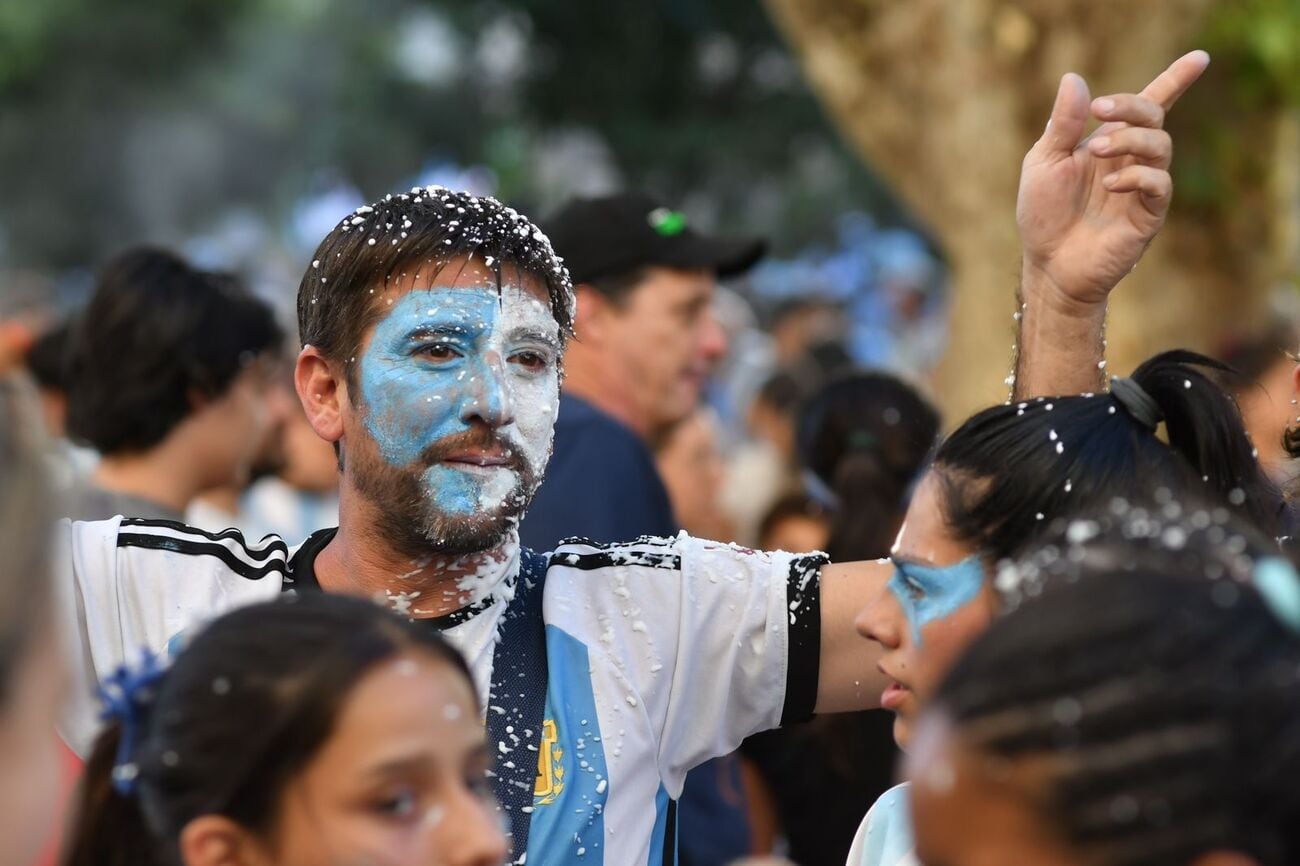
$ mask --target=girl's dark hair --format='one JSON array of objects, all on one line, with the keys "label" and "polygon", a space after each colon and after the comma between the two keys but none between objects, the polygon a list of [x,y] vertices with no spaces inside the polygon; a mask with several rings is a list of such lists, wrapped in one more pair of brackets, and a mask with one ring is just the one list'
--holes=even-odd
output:
[{"label": "girl's dark hair", "polygon": [[1235,404],[1201,369],[1226,370],[1219,362],[1191,352],[1171,350],[1144,362],[1130,377],[1156,402],[1163,416],[1168,442],[1161,441],[1153,430],[1137,420],[1113,394],[1045,398],[993,407],[970,418],[937,449],[933,466],[943,486],[945,517],[954,534],[996,560],[1011,557],[1041,536],[1053,519],[1098,510],[1116,497],[1135,499],[1163,487],[1182,502],[1201,500],[1224,504],[1273,537],[1277,535],[1282,506],[1281,495],[1260,469]]},{"label": "girl's dark hair", "polygon": [[349,692],[375,665],[406,650],[418,649],[446,662],[460,676],[471,679],[463,658],[432,629],[400,619],[370,601],[312,592],[243,608],[220,618],[200,632],[163,677],[138,731],[131,758],[136,784],[132,796],[119,795],[112,787],[114,761],[122,731],[116,723],[101,735],[88,762],[80,797],[80,811],[64,863],[68,866],[167,866],[179,863],[178,838],[186,823],[203,814],[220,814],[258,833],[273,826],[282,792],[327,740]]},{"label": "girl's dark hair", "polygon": [[887,554],[907,505],[909,491],[933,448],[939,432],[939,416],[935,409],[911,387],[894,376],[874,371],[850,374],[826,385],[805,404],[799,419],[798,448],[802,465],[832,491],[837,502],[833,510],[832,525],[827,551],[833,561],[873,559]]},{"label": "girl's dark hair", "polygon": [[66,361],[68,435],[108,455],[151,449],[194,411],[193,398],[196,393],[213,399],[223,394],[247,366],[260,355],[281,350],[283,335],[269,306],[249,293],[232,275],[197,270],[176,255],[161,249],[135,248],[111,260],[100,273],[94,294],[72,330]]},{"label": "girl's dark hair", "polygon": [[1260,556],[1278,556],[1275,546],[1232,524],[1223,510],[1194,512],[1174,524],[1155,517],[1162,509],[1136,509],[1123,524],[1122,538],[1080,548],[1063,545],[1056,557],[1039,557],[1036,589],[973,643],[936,693],[935,707],[954,722],[958,742],[1005,769],[1005,761],[1030,759],[1047,774],[1033,801],[1061,838],[1098,866],[1183,866],[1210,850],[1247,853],[1263,866],[1290,866],[1300,859],[1300,636],[1277,616],[1252,582]]}]

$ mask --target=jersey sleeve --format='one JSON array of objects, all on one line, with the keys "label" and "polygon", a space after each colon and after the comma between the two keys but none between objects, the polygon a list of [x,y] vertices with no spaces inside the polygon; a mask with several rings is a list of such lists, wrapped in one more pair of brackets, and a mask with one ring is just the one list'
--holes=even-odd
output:
[{"label": "jersey sleeve", "polygon": [[552,556],[552,568],[585,571],[581,618],[572,609],[567,619],[594,618],[592,645],[602,654],[627,693],[609,699],[644,714],[656,740],[659,774],[670,796],[678,796],[687,770],[711,758],[733,752],[746,736],[811,716],[816,697],[820,646],[820,573],[826,557],[760,552],[680,535],[672,540],[643,540],[635,544],[574,553],[575,547],[563,547]]},{"label": "jersey sleeve", "polygon": [[274,597],[281,589],[286,557],[283,543],[274,538],[249,547],[236,532],[205,533],[173,522],[117,518],[97,522],[61,521],[56,533],[54,588],[56,618],[71,671],[72,691],[61,718],[60,732],[68,746],[85,757],[100,729],[98,683],[124,665],[137,665],[145,651],[164,658],[178,647],[185,632],[234,607]]}]

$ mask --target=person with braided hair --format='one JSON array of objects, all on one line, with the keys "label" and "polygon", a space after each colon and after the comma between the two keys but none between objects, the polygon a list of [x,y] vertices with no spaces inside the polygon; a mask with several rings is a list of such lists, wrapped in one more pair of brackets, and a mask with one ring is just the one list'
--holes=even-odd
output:
[{"label": "person with braided hair", "polygon": [[[1099,514],[1115,499],[1137,500],[1160,492],[1178,502],[1211,502],[1275,538],[1282,506],[1280,494],[1262,473],[1233,402],[1206,373],[1223,365],[1188,351],[1159,354],[1141,365],[1129,379],[1113,379],[1109,394],[1048,398],[996,406],[974,415],[938,447],[932,465],[919,483],[891,555],[895,571],[887,587],[858,614],[858,629],[881,649],[879,669],[891,682],[880,704],[895,713],[894,737],[905,749],[910,743],[918,713],[956,657],[990,622],[1001,607],[992,580],[997,564],[1041,544],[1056,521]],[[849,862],[855,866],[890,866],[913,863],[903,787],[884,793],[862,823]],[[1168,442],[1156,434],[1162,425]]]},{"label": "person with braided hair", "polygon": [[[1274,546],[1211,511],[1194,510],[1170,522],[1162,515],[1182,510],[1173,500],[1152,511],[1134,509],[1109,541],[1047,546],[1057,557],[1039,557],[1004,574],[1000,582],[1019,602],[972,645],[941,685],[919,724],[908,767],[918,860],[926,866],[1033,863],[1037,866],[1286,866],[1300,861],[1300,644],[1300,580]],[[1098,530],[1090,520],[1065,529],[1076,540]]]}]

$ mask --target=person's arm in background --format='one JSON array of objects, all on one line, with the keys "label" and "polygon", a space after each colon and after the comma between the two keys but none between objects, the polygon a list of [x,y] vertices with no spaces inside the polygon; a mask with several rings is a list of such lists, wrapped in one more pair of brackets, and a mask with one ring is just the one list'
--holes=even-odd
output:
[{"label": "person's arm in background", "polygon": [[[1067,74],[1062,81],[1047,129],[1023,161],[1017,212],[1023,251],[1022,307],[1018,358],[1013,394],[1016,399],[1104,390],[1102,340],[1107,298],[1119,281],[1131,271],[1164,222],[1173,189],[1169,171],[1173,143],[1162,127],[1165,113],[1200,76],[1210,61],[1206,52],[1194,51],[1180,58],[1138,94],[1116,94],[1089,102],[1087,84],[1077,75]],[[879,646],[858,636],[854,628],[855,617],[881,590],[891,573],[889,562],[859,562],[826,566],[821,575],[821,656],[816,707],[819,713],[875,707],[887,682],[877,668]],[[1090,114],[1105,122],[1089,139],[1081,140]]]},{"label": "person's arm in background", "polygon": [[[1131,271],[1165,221],[1171,199],[1172,140],[1163,127],[1165,114],[1208,67],[1209,55],[1195,50],[1176,61],[1138,94],[1115,94],[1090,101],[1086,81],[1072,73],[1063,77],[1048,126],[1023,160],[1017,216],[1023,251],[1017,362],[1012,393],[1014,399],[1105,391],[1103,330],[1109,293]],[[1092,135],[1082,138],[1090,115],[1104,122]]]}]

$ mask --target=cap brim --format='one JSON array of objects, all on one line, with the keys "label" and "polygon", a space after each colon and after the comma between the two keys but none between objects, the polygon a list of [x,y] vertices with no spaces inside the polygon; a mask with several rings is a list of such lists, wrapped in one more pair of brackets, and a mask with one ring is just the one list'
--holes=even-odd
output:
[{"label": "cap brim", "polygon": [[685,268],[705,268],[713,271],[721,278],[736,276],[750,270],[767,252],[767,242],[759,238],[737,239],[722,239],[699,235],[682,237],[667,250],[661,264]]}]

